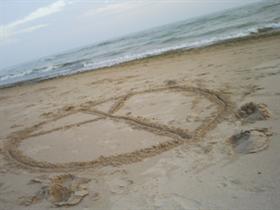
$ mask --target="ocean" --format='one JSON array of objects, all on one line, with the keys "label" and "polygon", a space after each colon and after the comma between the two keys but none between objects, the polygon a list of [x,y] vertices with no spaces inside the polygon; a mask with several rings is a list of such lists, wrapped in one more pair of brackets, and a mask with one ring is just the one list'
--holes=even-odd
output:
[{"label": "ocean", "polygon": [[65,53],[41,58],[30,62],[0,70],[0,87],[10,86],[21,82],[42,80],[96,69],[111,66],[125,62],[161,54],[171,51],[178,50],[184,50],[201,47],[242,37],[246,37],[268,32],[276,31],[280,31],[280,0],[267,0],[240,8],[233,9],[201,17],[190,19],[132,34],[121,38],[110,40],[69,51]]}]

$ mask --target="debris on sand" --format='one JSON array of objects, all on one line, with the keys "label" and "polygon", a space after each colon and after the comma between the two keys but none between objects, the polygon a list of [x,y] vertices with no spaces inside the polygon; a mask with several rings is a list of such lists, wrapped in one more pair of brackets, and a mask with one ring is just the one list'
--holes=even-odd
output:
[{"label": "debris on sand", "polygon": [[51,117],[53,113],[51,112],[44,112],[46,113],[42,113],[41,116],[44,117]]},{"label": "debris on sand", "polygon": [[167,80],[163,82],[168,86],[173,86],[177,84],[176,80]]},{"label": "debris on sand", "polygon": [[21,205],[28,206],[40,202],[45,199],[52,203],[53,205],[58,207],[63,206],[71,206],[76,205],[81,202],[84,197],[88,195],[87,187],[86,185],[90,180],[90,179],[78,177],[70,174],[63,175],[57,176],[47,179],[35,179],[31,180],[31,183],[41,184],[41,187],[35,196],[31,196],[21,197]]},{"label": "debris on sand", "polygon": [[269,137],[273,134],[267,130],[269,129],[264,128],[262,129],[255,129],[243,131],[230,137],[229,141],[232,146],[234,151],[237,153],[246,154],[255,153],[261,151],[265,149],[269,146]]},{"label": "debris on sand", "polygon": [[67,112],[71,111],[75,109],[75,107],[71,105],[68,105],[62,108],[62,110],[66,112]]},{"label": "debris on sand", "polygon": [[240,108],[238,111],[238,117],[242,119],[246,122],[248,122],[252,123],[259,120],[266,120],[270,118],[271,116],[271,114],[267,107],[267,105],[263,104],[257,104],[253,102],[249,102],[240,107]]}]

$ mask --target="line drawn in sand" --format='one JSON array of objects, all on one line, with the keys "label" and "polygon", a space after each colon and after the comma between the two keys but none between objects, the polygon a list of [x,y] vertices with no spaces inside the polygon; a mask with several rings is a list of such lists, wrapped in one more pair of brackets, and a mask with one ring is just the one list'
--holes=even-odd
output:
[{"label": "line drawn in sand", "polygon": [[[118,166],[138,162],[170,150],[183,144],[188,143],[196,142],[203,138],[208,132],[214,128],[223,120],[226,115],[232,113],[233,106],[229,99],[228,99],[218,92],[203,88],[175,85],[177,86],[167,86],[135,92],[130,92],[123,96],[110,98],[102,101],[86,103],[57,114],[42,122],[25,129],[15,132],[8,136],[4,146],[4,151],[7,158],[22,167],[44,171],[65,171],[90,168],[98,168],[106,166]],[[119,154],[106,156],[101,156],[93,160],[87,161],[56,163],[45,161],[40,161],[32,158],[19,149],[20,144],[29,138],[47,134],[60,130],[68,129],[77,126],[82,126],[93,122],[105,120],[104,119],[123,122],[128,124],[134,129],[140,129],[157,135],[170,137],[170,140],[145,148]],[[197,96],[203,97],[212,103],[216,107],[216,111],[209,117],[203,120],[201,124],[197,128],[192,131],[172,126],[165,125],[157,122],[154,122],[142,117],[135,117],[128,115],[117,115],[116,113],[123,108],[126,103],[134,96],[138,97],[148,93],[160,93],[164,91],[171,91],[177,93],[191,93]],[[82,113],[91,114],[98,117],[93,119],[66,125],[45,131],[40,131],[44,126],[57,120],[68,116],[75,113]],[[101,111],[96,108],[99,105],[113,100],[114,103],[107,112]]]}]

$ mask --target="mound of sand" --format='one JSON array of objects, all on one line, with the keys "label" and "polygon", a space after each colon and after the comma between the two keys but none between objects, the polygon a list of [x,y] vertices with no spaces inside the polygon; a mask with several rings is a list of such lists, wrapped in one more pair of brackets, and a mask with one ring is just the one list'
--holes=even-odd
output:
[{"label": "mound of sand", "polygon": [[255,122],[259,120],[266,120],[270,118],[271,116],[271,114],[267,107],[267,105],[263,104],[257,104],[253,102],[249,102],[241,106],[239,110],[238,111],[238,116],[246,122],[250,122],[251,123]]},{"label": "mound of sand", "polygon": [[27,206],[37,203],[45,199],[52,203],[55,206],[72,206],[77,204],[81,202],[84,197],[88,195],[87,187],[86,184],[90,181],[89,179],[77,177],[70,174],[66,174],[64,175],[56,176],[49,179],[35,179],[31,180],[31,183],[36,183],[41,185],[40,189],[37,192],[35,196],[29,196],[20,198],[22,200],[21,204]]},{"label": "mound of sand", "polygon": [[269,129],[251,129],[253,130],[249,130],[243,131],[230,137],[229,141],[232,146],[234,151],[237,153],[245,154],[254,153],[261,151],[265,149],[269,146],[269,136],[271,136],[271,133],[267,130]]}]

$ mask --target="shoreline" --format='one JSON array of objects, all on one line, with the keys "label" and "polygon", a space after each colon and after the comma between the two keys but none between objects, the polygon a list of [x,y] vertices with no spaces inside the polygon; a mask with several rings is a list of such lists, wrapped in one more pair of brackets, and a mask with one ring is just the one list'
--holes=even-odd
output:
[{"label": "shoreline", "polygon": [[70,77],[75,75],[86,74],[92,72],[97,72],[107,70],[118,67],[123,67],[131,65],[135,65],[142,62],[149,61],[152,59],[158,59],[165,58],[169,56],[178,56],[183,55],[194,52],[199,52],[205,50],[210,49],[214,47],[225,46],[238,43],[240,42],[244,42],[267,38],[271,37],[278,36],[280,35],[280,31],[275,31],[271,32],[257,34],[253,34],[248,36],[229,39],[210,44],[208,45],[195,48],[181,49],[172,50],[155,55],[153,55],[146,57],[123,62],[109,66],[101,67],[99,68],[80,71],[68,74],[55,76],[47,78],[39,78],[28,80],[13,83],[4,85],[0,85],[0,90],[9,88],[25,86],[48,81],[57,79]]}]

